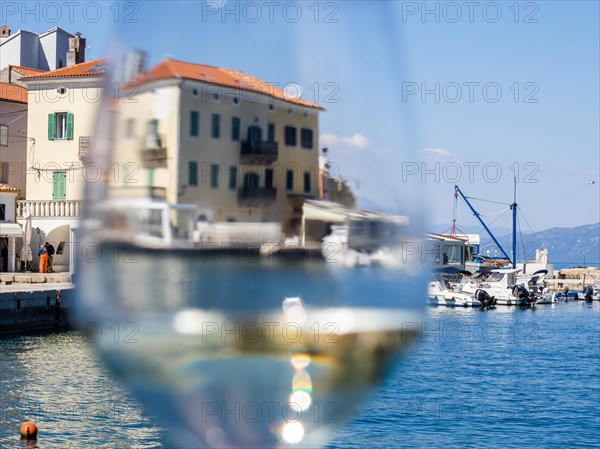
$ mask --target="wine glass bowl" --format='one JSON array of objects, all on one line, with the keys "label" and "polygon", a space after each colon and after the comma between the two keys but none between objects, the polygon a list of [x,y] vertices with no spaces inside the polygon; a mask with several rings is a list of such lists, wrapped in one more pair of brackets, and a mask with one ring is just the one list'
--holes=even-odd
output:
[{"label": "wine glass bowl", "polygon": [[[107,61],[107,86],[119,83],[119,95],[104,100],[98,114],[98,124],[91,158],[108,174],[101,182],[87,185],[81,237],[82,245],[95,245],[97,258],[79,257],[81,317],[95,320],[102,330],[96,345],[109,366],[183,447],[319,447],[326,442],[332,430],[347,421],[415,340],[424,303],[424,271],[420,251],[421,211],[414,209],[415,200],[400,201],[402,211],[367,210],[345,204],[342,193],[349,183],[334,177],[319,139],[327,128],[319,123],[321,114],[343,114],[337,106],[325,113],[322,106],[237,69],[226,69],[191,61],[163,59],[144,67],[142,61],[152,56],[118,50]],[[387,155],[390,165],[412,155],[409,146],[401,148],[403,157]],[[387,181],[381,180],[381,193],[388,190]]]}]

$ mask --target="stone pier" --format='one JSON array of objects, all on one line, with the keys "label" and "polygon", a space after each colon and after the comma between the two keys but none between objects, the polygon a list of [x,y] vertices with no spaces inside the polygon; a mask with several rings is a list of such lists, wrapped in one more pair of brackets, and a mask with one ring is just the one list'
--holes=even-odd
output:
[{"label": "stone pier", "polygon": [[[50,282],[46,276],[51,276],[51,274],[11,274],[13,281],[9,280],[10,276],[1,275],[2,281],[0,285],[0,336],[19,334],[41,331],[59,330],[69,327],[69,319],[73,309],[75,298],[75,286],[69,282]],[[15,282],[14,277],[18,277],[19,282],[27,278],[29,283]]]}]

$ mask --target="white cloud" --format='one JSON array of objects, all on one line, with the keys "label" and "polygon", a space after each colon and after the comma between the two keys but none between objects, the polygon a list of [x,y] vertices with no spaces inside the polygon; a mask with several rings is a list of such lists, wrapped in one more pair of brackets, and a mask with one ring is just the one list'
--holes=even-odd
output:
[{"label": "white cloud", "polygon": [[349,147],[361,150],[366,148],[370,145],[370,140],[365,136],[359,133],[356,133],[349,137],[338,136],[338,135],[331,133],[325,133],[320,136],[320,140],[322,145],[330,147],[334,150],[338,147]]},{"label": "white cloud", "polygon": [[428,157],[438,159],[443,159],[451,157],[453,154],[451,151],[443,149],[437,148],[426,148],[419,151],[426,157]]}]

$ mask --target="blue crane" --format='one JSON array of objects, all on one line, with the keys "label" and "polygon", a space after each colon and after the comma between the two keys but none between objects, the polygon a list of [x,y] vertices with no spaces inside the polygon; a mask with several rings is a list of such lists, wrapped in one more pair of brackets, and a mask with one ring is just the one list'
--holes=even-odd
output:
[{"label": "blue crane", "polygon": [[480,215],[471,204],[457,185],[455,185],[455,193],[459,194],[465,202],[480,223],[506,258],[506,259],[511,261],[514,269],[516,266],[516,220],[517,216],[516,189],[516,179],[515,182],[515,191],[514,200],[510,207],[512,211],[512,220],[513,224],[512,235],[512,259],[500,244],[491,231],[480,216]]}]

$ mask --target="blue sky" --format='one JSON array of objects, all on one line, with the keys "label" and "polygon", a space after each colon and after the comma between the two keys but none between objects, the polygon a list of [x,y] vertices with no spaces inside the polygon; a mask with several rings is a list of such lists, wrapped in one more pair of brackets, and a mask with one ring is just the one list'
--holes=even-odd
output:
[{"label": "blue sky", "polygon": [[[81,2],[70,18],[65,5],[59,21],[49,22],[51,11],[38,6],[39,12],[23,16],[2,5],[3,20],[12,28],[42,31],[57,25],[71,32],[81,31],[88,40],[88,59],[105,54],[111,36],[117,35],[131,46],[148,50],[153,64],[166,55],[188,61],[240,69],[281,86],[293,82],[302,86],[304,99],[320,101],[327,110],[321,114],[320,134],[341,174],[369,205],[378,204],[390,210],[403,210],[406,204],[421,202],[429,212],[432,229],[451,222],[455,182],[470,196],[508,202],[512,200],[513,175],[519,168],[518,201],[534,231],[556,226],[573,226],[600,221],[599,3],[594,1],[490,2],[433,2],[240,2],[217,2],[220,8],[201,2],[101,2],[102,17],[95,21],[98,14],[93,2]],[[460,206],[460,220],[463,225],[476,224],[465,205]],[[477,203],[482,213],[500,212],[502,205]],[[509,227],[508,212],[496,225]],[[431,13],[422,16],[424,4]],[[422,169],[430,170],[423,180]],[[423,88],[431,92],[422,97]]]}]

